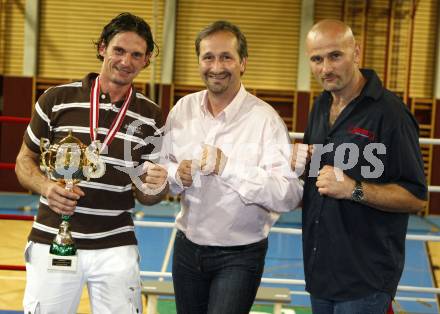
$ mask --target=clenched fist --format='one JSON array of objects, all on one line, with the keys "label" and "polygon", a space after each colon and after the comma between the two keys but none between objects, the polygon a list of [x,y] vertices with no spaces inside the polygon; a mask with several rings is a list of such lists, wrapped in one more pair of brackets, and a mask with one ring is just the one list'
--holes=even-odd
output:
[{"label": "clenched fist", "polygon": [[195,164],[193,161],[189,160],[185,160],[181,161],[178,167],[176,174],[176,178],[175,178],[178,183],[184,187],[189,187],[192,185],[193,181],[193,176],[195,172]]},{"label": "clenched fist", "polygon": [[48,180],[44,186],[42,191],[42,195],[47,199],[49,208],[51,208],[55,212],[59,214],[66,215],[73,215],[75,208],[80,197],[85,195],[83,191],[77,186],[73,186],[71,190],[65,188],[61,183],[54,182]]},{"label": "clenched fist", "polygon": [[227,162],[227,158],[220,148],[205,144],[203,147],[201,160],[200,163],[200,169],[202,174],[207,175],[213,173],[217,175],[221,175],[225,167]]},{"label": "clenched fist", "polygon": [[316,185],[320,194],[323,195],[338,199],[350,199],[353,190],[355,185],[355,181],[343,173],[341,169],[331,166],[327,165],[320,170],[317,178]]},{"label": "clenched fist", "polygon": [[309,145],[300,143],[295,143],[297,144],[293,144],[292,150],[291,163],[291,167],[293,171],[298,175],[296,176],[301,176],[304,172],[306,166],[309,161],[310,161],[313,149],[313,145]]},{"label": "clenched fist", "polygon": [[154,195],[160,193],[166,187],[167,183],[167,175],[168,175],[167,171],[163,166],[149,162],[145,162],[143,166],[144,175],[141,179],[143,183],[142,188],[143,191],[152,191]]}]

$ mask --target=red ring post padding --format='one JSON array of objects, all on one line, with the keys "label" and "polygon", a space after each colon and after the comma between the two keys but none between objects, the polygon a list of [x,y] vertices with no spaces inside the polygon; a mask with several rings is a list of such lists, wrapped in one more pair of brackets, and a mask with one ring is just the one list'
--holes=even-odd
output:
[{"label": "red ring post padding", "polygon": [[23,123],[29,123],[31,119],[32,118],[23,117],[5,116],[0,116],[0,122],[18,123],[20,124]]},{"label": "red ring post padding", "polygon": [[0,162],[0,170],[3,169],[15,169],[15,163],[6,163]]},{"label": "red ring post padding", "polygon": [[7,214],[0,214],[0,220],[19,220],[34,221],[34,216],[30,215],[25,215]]},{"label": "red ring post padding", "polygon": [[22,271],[26,271],[26,267],[21,265],[0,265],[0,270],[9,270]]}]

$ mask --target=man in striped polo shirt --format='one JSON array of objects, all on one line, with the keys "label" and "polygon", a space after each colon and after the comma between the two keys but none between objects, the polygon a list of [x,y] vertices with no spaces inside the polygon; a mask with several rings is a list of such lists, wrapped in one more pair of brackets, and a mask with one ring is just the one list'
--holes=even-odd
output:
[{"label": "man in striped polo shirt", "polygon": [[[25,132],[23,145],[17,158],[16,169],[17,177],[23,186],[41,195],[37,218],[33,225],[26,251],[27,282],[23,304],[25,313],[76,313],[83,287],[87,282],[93,313],[142,313],[137,242],[131,215],[135,204],[134,195],[142,204],[153,204],[159,202],[168,190],[166,179],[167,173],[165,169],[148,161],[157,158],[153,144],[161,135],[160,129],[162,125],[161,112],[157,105],[134,90],[132,82],[142,69],[147,67],[155,45],[150,28],[143,19],[128,13],[123,13],[114,18],[103,30],[97,44],[97,57],[103,62],[99,75],[91,72],[80,81],[55,87],[48,90],[39,98],[30,124]],[[100,156],[106,165],[106,173],[100,178],[82,182],[69,191],[61,184],[51,181],[39,169],[40,138],[49,138],[51,143],[56,143],[66,136],[69,130],[86,145],[95,140],[102,142],[106,152]],[[62,214],[71,216],[70,222],[78,258],[76,271],[48,270],[49,246],[56,235]],[[133,176],[123,169],[141,167],[145,173],[134,179],[141,184],[133,185]]]}]

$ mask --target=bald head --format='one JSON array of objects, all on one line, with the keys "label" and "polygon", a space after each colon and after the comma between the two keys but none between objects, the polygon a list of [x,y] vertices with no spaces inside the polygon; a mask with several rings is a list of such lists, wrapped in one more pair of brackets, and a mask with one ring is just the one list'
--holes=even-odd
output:
[{"label": "bald head", "polygon": [[359,81],[361,74],[359,70],[360,56],[360,49],[355,40],[351,28],[343,22],[336,20],[322,20],[313,26],[307,35],[306,43],[307,53],[312,72],[319,83],[323,86],[325,90],[335,93],[345,93],[353,88]]},{"label": "bald head", "polygon": [[319,42],[323,40],[337,40],[346,45],[350,46],[354,48],[355,44],[355,39],[352,31],[350,27],[343,22],[338,20],[326,19],[320,21],[314,25],[307,35],[307,46],[309,46],[311,42]]}]

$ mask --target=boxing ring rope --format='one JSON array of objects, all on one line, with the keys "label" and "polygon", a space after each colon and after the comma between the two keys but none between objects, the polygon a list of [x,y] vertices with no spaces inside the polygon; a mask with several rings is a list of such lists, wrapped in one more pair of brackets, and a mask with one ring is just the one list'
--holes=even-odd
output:
[{"label": "boxing ring rope", "polygon": [[[440,288],[422,287],[411,286],[403,285],[399,285],[397,289],[398,291],[405,292],[428,293],[436,294],[440,294]],[[279,284],[292,285],[297,285],[304,286],[306,281],[299,279],[287,279],[271,278],[263,277],[261,281],[263,283]],[[172,278],[172,273],[168,272],[141,271],[141,276],[148,277],[161,277]]]},{"label": "boxing ring rope", "polygon": [[[174,228],[175,225],[174,222],[164,222],[142,221],[134,221],[134,226],[144,227],[167,228]],[[429,241],[440,242],[440,235],[425,235],[411,234],[407,234],[406,237],[407,240],[422,241]],[[272,227],[271,232],[279,233],[283,234],[300,235],[302,234],[302,229],[298,228],[276,227]],[[0,217],[1,219],[1,214]]]},{"label": "boxing ring rope", "polygon": [[8,163],[0,162],[0,170],[3,169],[15,169],[15,163]]},{"label": "boxing ring rope", "polygon": [[[156,277],[161,280],[164,278],[171,278],[171,273],[165,271],[169,262],[173,244],[173,239],[171,239],[167,248],[165,259],[160,272],[148,271],[140,271],[142,277]],[[440,288],[422,287],[399,285],[397,290],[401,292],[405,292],[428,293],[440,295]],[[175,234],[175,226],[174,222],[135,221],[134,225],[138,227],[169,228],[173,229],[172,237]],[[263,277],[261,282],[273,284],[295,285],[304,286],[306,281],[298,279],[289,279],[271,278]],[[436,241],[440,242],[440,236],[434,235],[425,235],[407,234],[406,239],[418,241]],[[21,124],[30,122],[30,118],[6,116],[0,116],[0,122]],[[289,228],[273,227],[270,232],[295,235],[301,235],[303,230],[296,228]],[[30,215],[10,215],[0,214],[0,219],[21,220],[26,220],[30,221],[36,218]],[[397,300],[407,301],[436,302],[436,299],[430,298],[396,297]],[[25,271],[25,266],[17,265],[0,265],[0,270],[8,270]],[[440,145],[440,139],[426,138],[420,138],[420,144]],[[0,169],[15,169],[15,163],[4,163],[0,162]],[[303,139],[303,133],[293,132],[289,132],[291,139]],[[440,192],[440,186],[429,186],[428,189],[431,192]],[[309,295],[304,291],[291,291],[290,294],[303,295]]]},{"label": "boxing ring rope", "polygon": [[13,123],[21,124],[28,123],[30,122],[31,118],[23,117],[5,116],[0,116],[0,122]]}]

